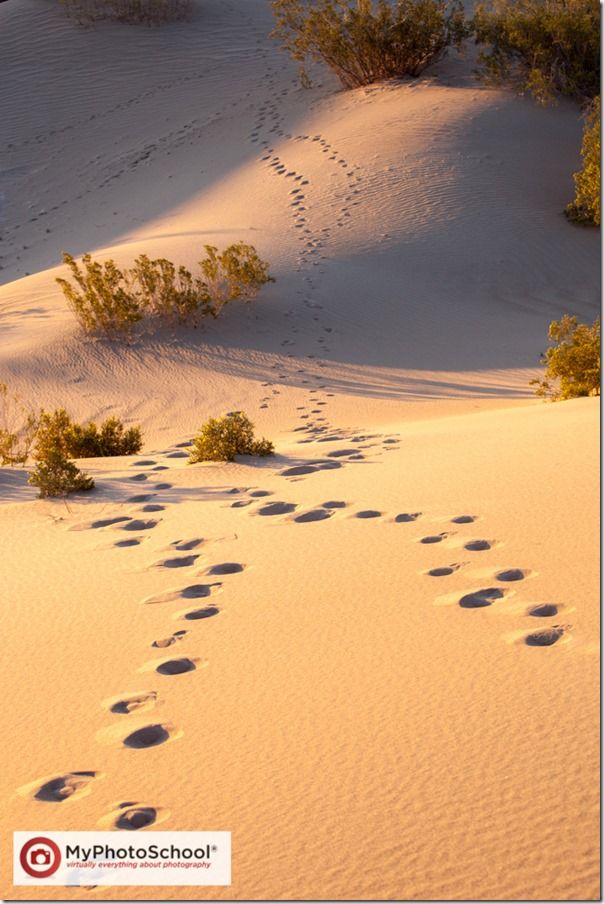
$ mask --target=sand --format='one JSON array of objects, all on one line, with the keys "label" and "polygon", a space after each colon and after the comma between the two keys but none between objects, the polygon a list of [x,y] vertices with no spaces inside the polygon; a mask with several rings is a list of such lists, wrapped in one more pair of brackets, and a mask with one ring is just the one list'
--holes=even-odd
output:
[{"label": "sand", "polygon": [[[599,896],[598,761],[598,402],[593,398],[548,405],[530,391],[551,320],[568,311],[587,321],[598,311],[599,235],[570,226],[562,215],[579,162],[580,116],[570,103],[547,109],[472,79],[472,58],[450,58],[416,80],[344,92],[319,69],[312,90],[299,87],[295,65],[267,38],[272,16],[265,0],[203,0],[189,22],[155,29],[106,24],[79,30],[48,0],[0,5],[2,117],[9,150],[1,177],[2,257],[0,378],[37,405],[66,407],[78,418],[120,417],[142,425],[146,441],[139,457],[81,462],[98,484],[93,495],[61,501],[37,500],[22,468],[0,469],[0,525],[3,553],[3,698],[2,843],[10,851],[12,830],[121,828],[119,802],[130,801],[149,819],[144,829],[233,831],[233,886],[223,889],[127,889],[130,898],[591,899]],[[222,246],[241,239],[255,245],[277,279],[252,306],[235,305],[208,327],[149,335],[130,346],[83,340],[55,282],[63,249],[128,262],[144,251],[193,266],[206,242]],[[186,445],[206,417],[241,408],[276,446],[276,458],[188,466]],[[120,899],[123,889],[40,889],[40,899]],[[29,897],[12,888],[7,857],[2,862],[3,897]]]}]

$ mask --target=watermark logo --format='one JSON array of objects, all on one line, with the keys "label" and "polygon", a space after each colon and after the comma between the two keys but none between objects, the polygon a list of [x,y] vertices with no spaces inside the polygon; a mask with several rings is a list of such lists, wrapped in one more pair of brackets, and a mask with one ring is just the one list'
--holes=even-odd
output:
[{"label": "watermark logo", "polygon": [[61,864],[61,853],[57,844],[52,840],[43,836],[36,836],[22,844],[19,854],[19,861],[23,870],[28,876],[38,879],[47,879],[56,873]]},{"label": "watermark logo", "polygon": [[88,886],[92,884],[111,885],[222,886],[231,884],[231,836],[229,832],[155,832],[130,834],[120,831],[102,832],[17,832],[13,833],[13,882],[15,886],[38,885]]}]

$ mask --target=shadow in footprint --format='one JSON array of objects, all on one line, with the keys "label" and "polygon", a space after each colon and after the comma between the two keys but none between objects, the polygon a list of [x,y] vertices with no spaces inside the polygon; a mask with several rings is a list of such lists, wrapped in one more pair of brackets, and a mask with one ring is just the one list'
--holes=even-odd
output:
[{"label": "shadow in footprint", "polygon": [[414,513],[404,513],[398,514],[395,518],[395,523],[409,523],[413,522],[422,515],[421,511]]},{"label": "shadow in footprint", "polygon": [[178,551],[189,551],[194,549],[200,546],[204,542],[202,538],[195,538],[187,541],[181,540],[173,541],[170,545]]},{"label": "shadow in footprint", "polygon": [[324,509],[341,509],[345,508],[348,504],[344,501],[330,500],[321,504]]},{"label": "shadow in footprint", "polygon": [[126,736],[122,742],[124,746],[133,749],[144,749],[162,744],[170,739],[170,730],[169,726],[161,724],[153,724],[138,729]]},{"label": "shadow in footprint", "polygon": [[290,477],[291,476],[300,476],[315,473],[319,470],[319,466],[309,465],[300,465],[298,466],[293,466],[280,472],[280,476]]},{"label": "shadow in footprint", "polygon": [[96,777],[97,773],[93,771],[76,772],[68,773],[45,782],[37,791],[34,795],[35,800],[47,802],[62,802],[85,789],[89,782]]},{"label": "shadow in footprint", "polygon": [[445,533],[437,535],[432,535],[421,538],[419,542],[422,544],[434,544],[442,542],[448,535]]},{"label": "shadow in footprint", "polygon": [[559,607],[555,604],[541,604],[530,608],[527,612],[527,616],[538,617],[552,617],[558,615]]},{"label": "shadow in footprint", "polygon": [[184,657],[178,659],[168,660],[157,666],[156,670],[160,675],[171,676],[182,674],[196,670],[196,663],[191,659]]},{"label": "shadow in footprint", "polygon": [[151,692],[131,696],[115,702],[110,707],[110,712],[116,714],[122,714],[127,715],[139,710],[152,708],[157,699],[157,692],[151,690]]},{"label": "shadow in footprint", "polygon": [[505,582],[514,582],[522,580],[526,577],[527,573],[526,571],[519,569],[509,569],[496,573],[495,578],[500,581]]},{"label": "shadow in footprint", "polygon": [[323,509],[319,509],[300,514],[293,519],[297,523],[307,523],[320,521],[329,519],[332,513],[328,510]]},{"label": "shadow in footprint", "polygon": [[154,529],[159,523],[157,520],[148,520],[136,519],[130,521],[121,528],[122,530],[129,531],[142,531]]},{"label": "shadow in footprint", "polygon": [[192,566],[199,557],[198,555],[192,555],[190,556],[183,556],[162,560],[161,562],[155,563],[155,567],[160,567],[173,569]]},{"label": "shadow in footprint", "polygon": [[529,646],[538,647],[550,646],[554,644],[564,635],[565,631],[562,626],[553,626],[530,634],[525,637],[525,644]]},{"label": "shadow in footprint", "polygon": [[499,588],[491,588],[482,589],[465,595],[459,600],[459,607],[471,609],[489,607],[494,601],[504,597],[504,591]]},{"label": "shadow in footprint", "polygon": [[138,546],[141,542],[141,538],[132,538],[132,539],[117,541],[114,545],[114,547],[119,548],[128,548]]},{"label": "shadow in footprint", "polygon": [[469,542],[464,545],[464,549],[468,551],[483,551],[491,549],[491,543],[486,540],[481,539],[479,540],[474,540]]},{"label": "shadow in footprint", "polygon": [[460,565],[454,565],[450,566],[445,566],[433,568],[426,572],[430,576],[438,577],[447,576],[452,574],[459,569]]},{"label": "shadow in footprint", "polygon": [[382,512],[375,510],[364,510],[355,514],[354,518],[361,519],[369,519],[381,517]]},{"label": "shadow in footprint", "polygon": [[472,515],[462,515],[451,519],[451,523],[458,524],[462,524],[473,523],[476,519],[476,517]]},{"label": "shadow in footprint", "polygon": [[239,563],[220,563],[209,568],[206,573],[209,575],[225,575],[239,573],[244,570],[244,566]]},{"label": "shadow in footprint", "polygon": [[273,502],[268,504],[267,504],[258,509],[257,514],[263,516],[275,516],[288,514],[293,512],[297,508],[296,504],[284,502]]},{"label": "shadow in footprint", "polygon": [[210,606],[202,609],[198,609],[185,613],[182,617],[186,620],[200,620],[210,618],[219,614],[220,610],[218,607]]},{"label": "shadow in footprint", "polygon": [[157,816],[157,810],[153,807],[130,807],[122,812],[115,823],[115,828],[122,830],[139,830],[155,823]]}]

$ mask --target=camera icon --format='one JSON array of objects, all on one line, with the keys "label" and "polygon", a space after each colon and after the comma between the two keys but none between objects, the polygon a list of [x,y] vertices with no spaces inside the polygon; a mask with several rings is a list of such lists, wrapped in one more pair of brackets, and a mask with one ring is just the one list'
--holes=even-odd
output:
[{"label": "camera icon", "polygon": [[32,850],[30,856],[30,861],[32,865],[41,866],[46,866],[50,865],[52,860],[50,851],[44,848],[37,848]]}]

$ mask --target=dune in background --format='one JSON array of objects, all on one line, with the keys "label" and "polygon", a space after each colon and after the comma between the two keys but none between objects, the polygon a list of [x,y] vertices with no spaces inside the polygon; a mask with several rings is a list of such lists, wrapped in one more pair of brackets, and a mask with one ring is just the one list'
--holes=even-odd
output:
[{"label": "dune in background", "polygon": [[[79,29],[49,0],[23,0],[0,5],[2,122],[9,149],[0,172],[0,379],[37,405],[66,408],[79,420],[117,415],[144,428],[141,456],[84,462],[98,484],[94,494],[61,502],[38,501],[23,469],[0,469],[4,654],[0,668],[6,748],[12,751],[2,770],[2,844],[10,851],[12,830],[123,828],[233,831],[233,885],[229,888],[129,888],[128,898],[204,898],[595,899],[599,896],[598,399],[544,404],[530,392],[550,321],[567,312],[591,321],[599,308],[599,234],[569,225],[562,215],[579,161],[581,118],[572,104],[547,109],[474,81],[471,57],[452,56],[417,80],[343,92],[319,69],[312,89],[299,87],[296,66],[269,40],[270,4],[264,0],[199,0],[191,21],[155,29],[110,25]],[[131,345],[83,340],[56,283],[62,250],[130,263],[141,252],[194,266],[207,242],[222,247],[240,239],[255,245],[277,279],[252,306],[234,305],[204,329],[156,333]],[[276,446],[276,458],[188,467],[189,440],[204,419],[241,408]],[[121,888],[41,889],[40,899],[121,899]],[[29,897],[12,887],[9,860],[2,858],[3,897]]]}]

